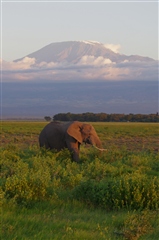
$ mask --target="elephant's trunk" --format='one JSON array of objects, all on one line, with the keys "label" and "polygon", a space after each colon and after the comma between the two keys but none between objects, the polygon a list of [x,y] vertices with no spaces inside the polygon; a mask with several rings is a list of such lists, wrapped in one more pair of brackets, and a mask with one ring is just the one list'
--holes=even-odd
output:
[{"label": "elephant's trunk", "polygon": [[102,145],[100,140],[97,135],[96,137],[92,139],[91,143],[92,145],[97,147],[100,148],[102,147]]},{"label": "elephant's trunk", "polygon": [[103,147],[102,146],[102,144],[99,138],[98,139],[96,143],[96,146],[99,148]]}]

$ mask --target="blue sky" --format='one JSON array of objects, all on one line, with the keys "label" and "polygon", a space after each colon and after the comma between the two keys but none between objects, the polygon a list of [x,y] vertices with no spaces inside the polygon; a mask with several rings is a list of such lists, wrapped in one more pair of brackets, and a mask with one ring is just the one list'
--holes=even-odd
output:
[{"label": "blue sky", "polygon": [[100,42],[104,44],[112,44],[118,47],[119,52],[128,55],[137,54],[143,56],[148,56],[155,59],[158,59],[158,1],[137,1],[125,2],[121,1],[99,2],[77,2],[73,1],[65,2],[56,1],[48,2],[41,1],[37,2],[33,1],[27,2],[19,1],[21,2],[3,0],[1,4],[2,22],[1,36],[2,44],[1,51],[2,49],[1,57],[6,61],[11,61],[25,56],[53,42],[57,42],[73,40],[92,40]]}]

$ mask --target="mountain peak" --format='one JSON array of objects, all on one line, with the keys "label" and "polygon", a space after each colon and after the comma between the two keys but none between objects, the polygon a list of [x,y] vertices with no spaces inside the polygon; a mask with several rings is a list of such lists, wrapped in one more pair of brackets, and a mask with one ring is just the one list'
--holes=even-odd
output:
[{"label": "mountain peak", "polygon": [[90,44],[93,45],[97,44],[101,44],[101,43],[97,41],[87,40],[82,40],[84,41],[80,41],[86,44]]}]

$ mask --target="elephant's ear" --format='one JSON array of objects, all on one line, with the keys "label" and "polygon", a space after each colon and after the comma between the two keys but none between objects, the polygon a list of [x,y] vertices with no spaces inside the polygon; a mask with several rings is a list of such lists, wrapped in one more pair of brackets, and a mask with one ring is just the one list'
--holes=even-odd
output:
[{"label": "elephant's ear", "polygon": [[71,124],[68,128],[67,131],[68,134],[74,138],[80,143],[84,142],[83,141],[81,133],[81,128],[83,124],[84,123],[77,122],[79,121],[75,121],[72,123]]}]

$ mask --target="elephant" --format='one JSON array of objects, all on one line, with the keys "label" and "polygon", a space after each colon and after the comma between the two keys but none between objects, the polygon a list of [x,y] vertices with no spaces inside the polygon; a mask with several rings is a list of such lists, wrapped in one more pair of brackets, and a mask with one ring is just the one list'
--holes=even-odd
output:
[{"label": "elephant", "polygon": [[79,162],[79,157],[80,147],[81,143],[90,144],[97,147],[101,147],[101,142],[94,128],[91,124],[88,124],[77,121],[70,122],[64,123],[56,122],[52,121],[44,127],[39,136],[39,143],[40,147],[44,147],[47,149],[55,149],[58,151],[62,150],[60,149],[68,148],[71,153],[72,153],[72,157],[73,161],[78,162]]}]

